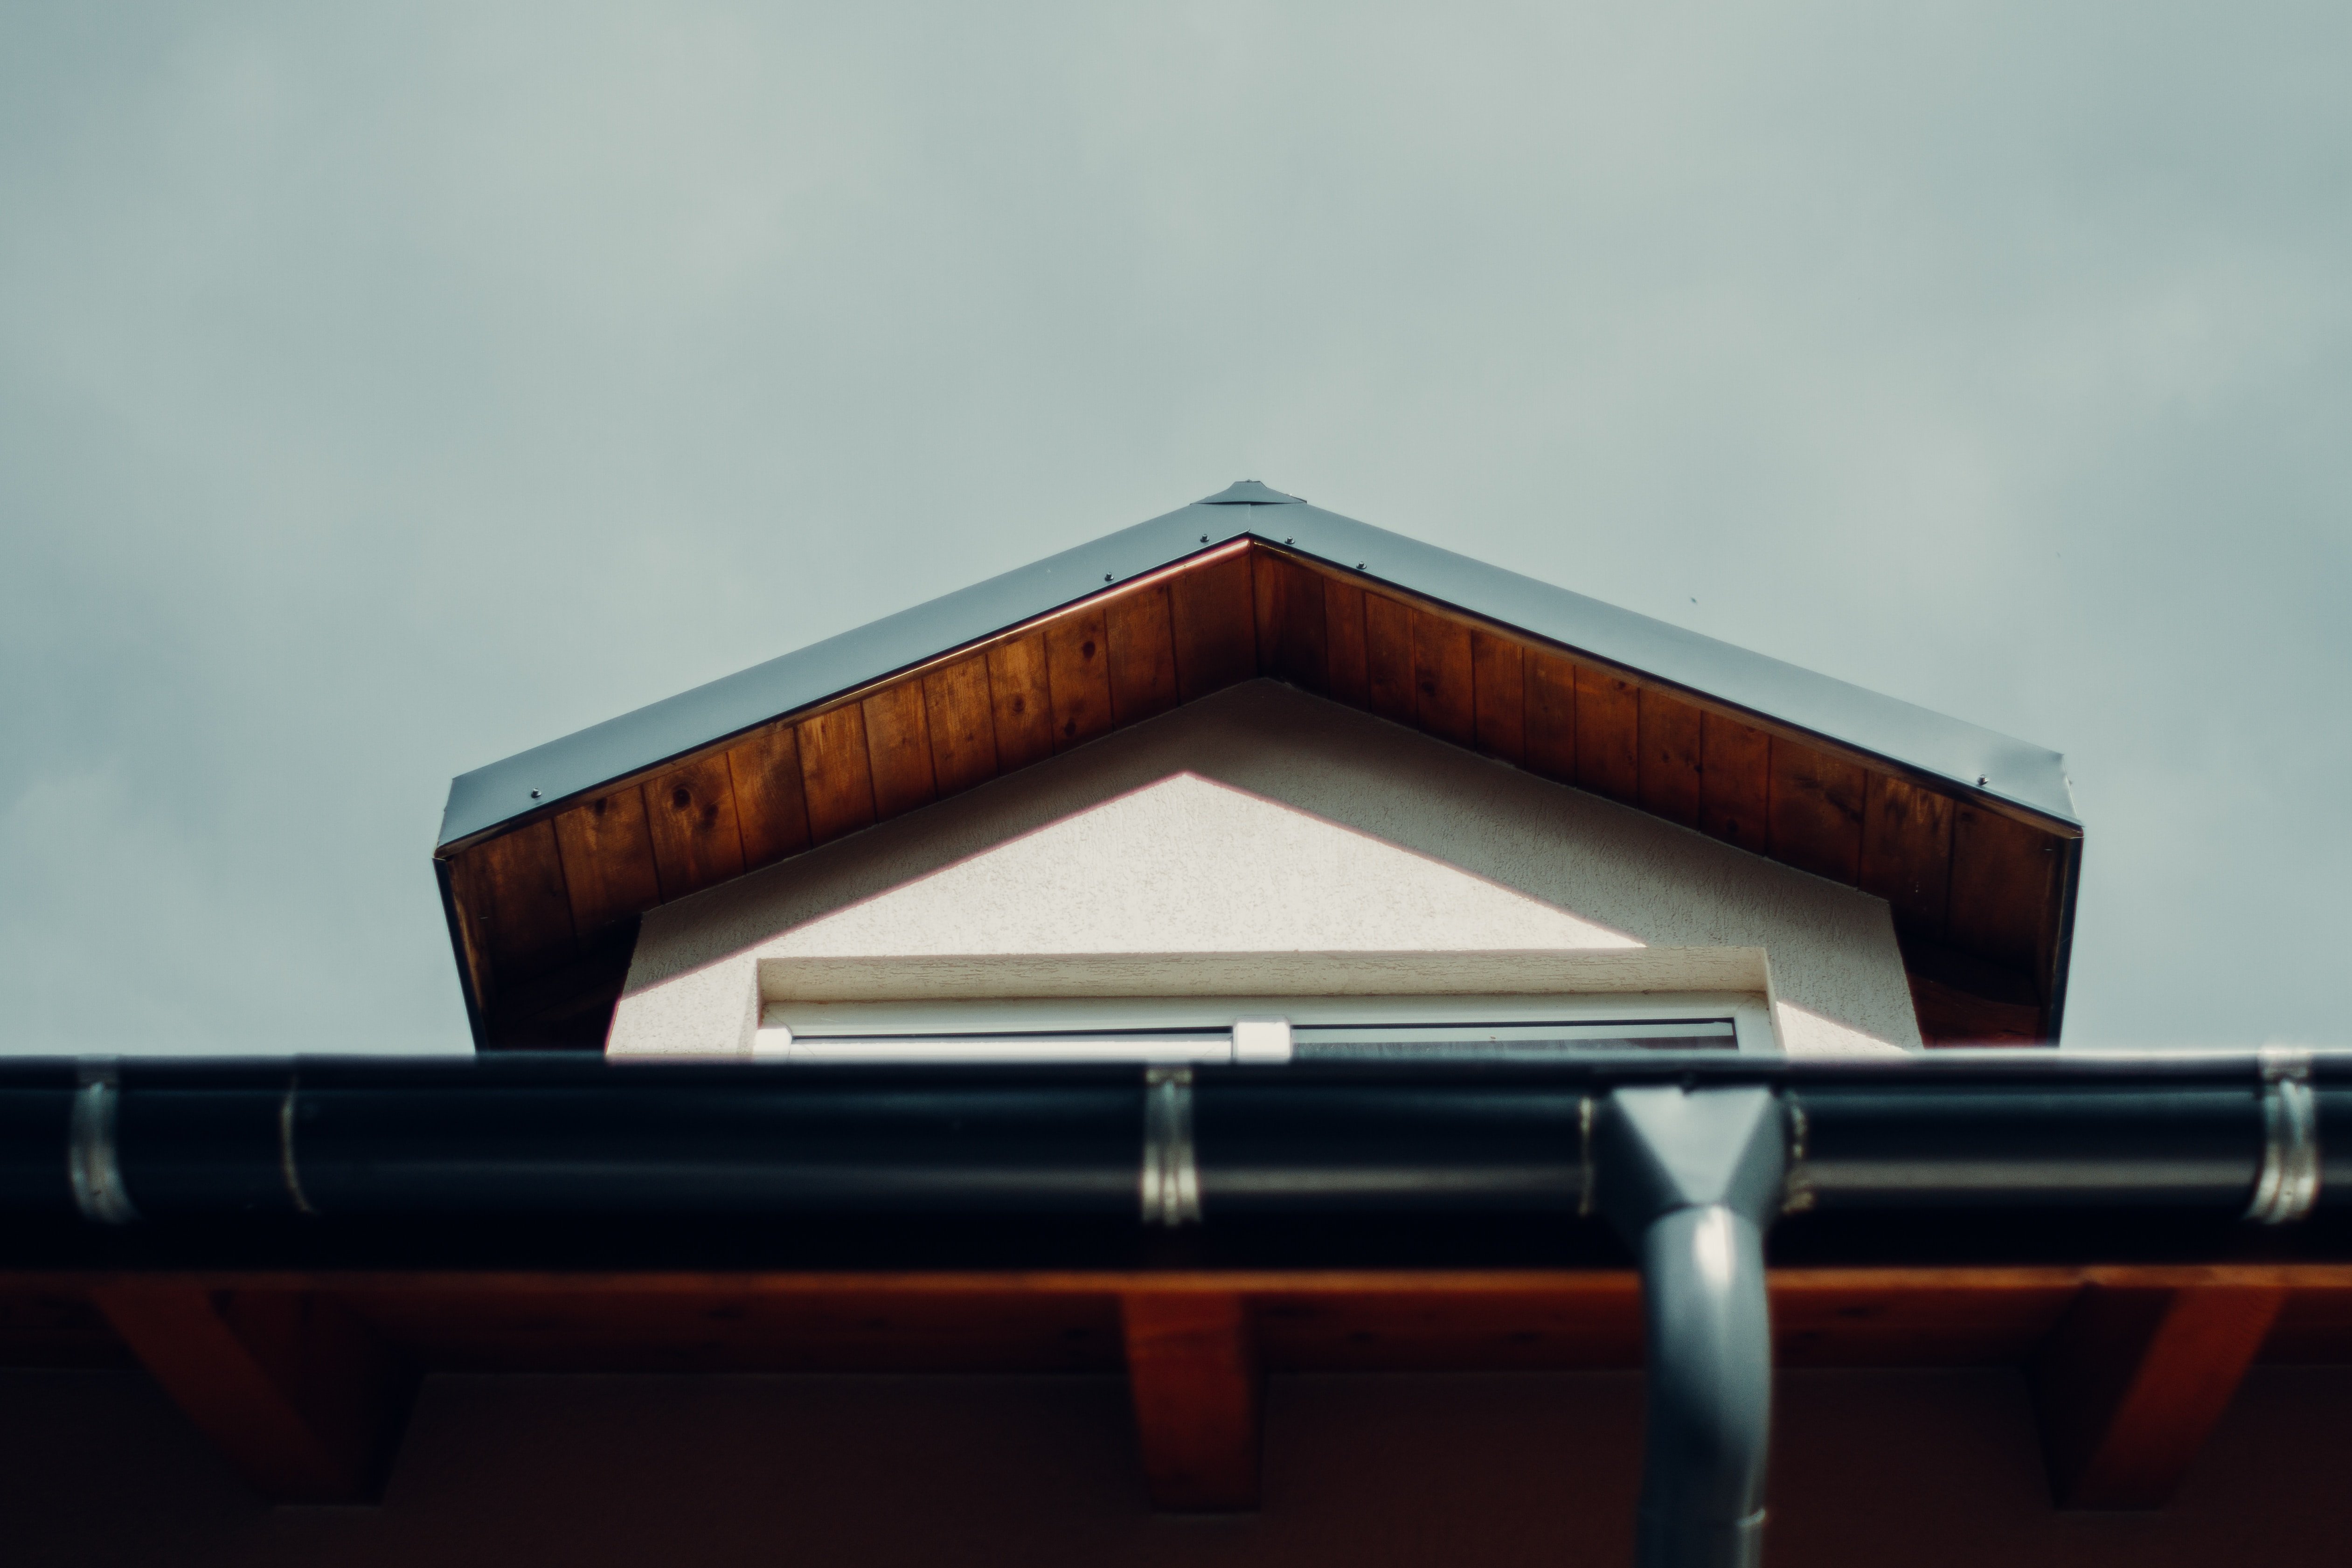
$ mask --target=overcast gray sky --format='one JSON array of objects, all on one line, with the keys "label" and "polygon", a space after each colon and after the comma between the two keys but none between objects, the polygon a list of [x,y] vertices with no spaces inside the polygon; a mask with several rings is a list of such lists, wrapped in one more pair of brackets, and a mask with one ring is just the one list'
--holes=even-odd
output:
[{"label": "overcast gray sky", "polygon": [[2352,9],[2319,4],[1159,5],[57,5],[0,2],[0,1045],[14,1049],[461,1047],[466,1025],[427,858],[449,775],[1253,477],[1387,527],[2067,752],[2088,838],[2068,1042],[2352,1040],[2343,999],[2352,855]]}]

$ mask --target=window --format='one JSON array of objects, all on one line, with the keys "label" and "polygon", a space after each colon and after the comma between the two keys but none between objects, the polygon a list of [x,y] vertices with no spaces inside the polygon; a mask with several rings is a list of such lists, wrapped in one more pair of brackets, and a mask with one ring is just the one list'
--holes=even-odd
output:
[{"label": "window", "polygon": [[1597,1051],[1667,1050],[1777,1051],[1763,1000],[1746,995],[1574,995],[1054,999],[883,1003],[771,1003],[764,1008],[753,1058],[781,1063],[986,1063],[1120,1062],[1168,1064],[1536,1060]]}]

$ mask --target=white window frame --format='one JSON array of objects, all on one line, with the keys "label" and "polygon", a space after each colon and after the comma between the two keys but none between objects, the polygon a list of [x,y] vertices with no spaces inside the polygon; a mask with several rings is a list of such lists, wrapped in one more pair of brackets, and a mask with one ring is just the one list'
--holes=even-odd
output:
[{"label": "white window frame", "polygon": [[[814,1001],[769,1001],[761,1006],[752,1058],[778,1063],[823,1058],[793,1042],[798,1037],[902,1039],[980,1034],[1041,1037],[1014,1049],[1013,1059],[1043,1061],[1080,1059],[1190,1062],[1287,1059],[1287,1029],[1279,1055],[1267,1048],[1271,1035],[1247,1026],[1279,1021],[1286,1026],[1544,1022],[1655,1024],[1686,1021],[1729,1021],[1739,1054],[1781,1054],[1770,1007],[1761,994],[1721,992],[1646,993],[1625,994],[1150,996]],[[1217,1041],[1171,1039],[1155,1047],[1147,1043],[1085,1042],[1098,1048],[1076,1050],[1089,1032],[1178,1030],[1222,1036]],[[910,1047],[908,1060],[957,1059],[952,1050],[935,1057]],[[1047,1037],[1067,1037],[1060,1050]]]}]

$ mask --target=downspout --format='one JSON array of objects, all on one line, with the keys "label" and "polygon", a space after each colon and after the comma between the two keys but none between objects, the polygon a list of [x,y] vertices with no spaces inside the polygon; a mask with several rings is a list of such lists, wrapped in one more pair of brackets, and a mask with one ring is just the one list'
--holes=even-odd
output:
[{"label": "downspout", "polygon": [[1768,1088],[1618,1088],[1602,1103],[1593,1131],[1597,1205],[1640,1258],[1647,1349],[1645,1443],[1636,1554],[1638,1568],[1750,1568],[1760,1562],[1770,1417],[1771,1353],[1763,1254],[1763,1232],[1780,1208],[1787,1160],[1786,1124],[1778,1097]]}]

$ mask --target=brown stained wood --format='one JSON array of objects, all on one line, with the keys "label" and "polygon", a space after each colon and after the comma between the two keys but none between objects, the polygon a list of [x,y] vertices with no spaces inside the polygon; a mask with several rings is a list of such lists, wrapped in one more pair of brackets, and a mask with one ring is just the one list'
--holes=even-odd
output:
[{"label": "brown stained wood", "polygon": [[1923,1042],[1927,1047],[1980,1046],[2023,1047],[2042,1044],[2041,1010],[2037,1003],[2020,1003],[1986,996],[1912,969],[1906,974]]},{"label": "brown stained wood", "polygon": [[1173,709],[1179,700],[1170,592],[1165,583],[1154,583],[1112,598],[1104,605],[1113,722],[1123,726]]},{"label": "brown stained wood", "polygon": [[37,1288],[17,1289],[0,1285],[0,1368],[77,1368],[136,1370],[139,1363],[85,1292]]},{"label": "brown stained wood", "polygon": [[1456,744],[1470,747],[1475,737],[1475,710],[1470,629],[1465,626],[1427,611],[1414,610],[1412,618],[1416,721],[1423,731]]},{"label": "brown stained wood", "polygon": [[579,954],[553,970],[500,984],[485,1022],[483,1047],[497,1049],[602,1049],[607,1042],[614,1012],[625,984],[636,935],[635,925],[625,922],[606,928],[583,942]]},{"label": "brown stained wood", "polygon": [[936,788],[942,796],[961,792],[996,776],[999,763],[986,656],[977,655],[926,675],[922,682]]},{"label": "brown stained wood", "polygon": [[773,722],[744,737],[726,752],[736,804],[738,826],[746,868],[756,868],[807,848],[812,840],[795,726]]},{"label": "brown stained wood", "polygon": [[1776,736],[1771,740],[1770,788],[1768,814],[1773,857],[1796,868],[1851,885],[1858,879],[1863,822],[1864,771],[1859,764]]},{"label": "brown stained wood", "polygon": [[1378,716],[1408,724],[1414,723],[1417,706],[1413,679],[1412,612],[1406,605],[1369,591],[1364,595],[1368,709]]},{"label": "brown stained wood", "polygon": [[938,795],[922,681],[908,679],[872,694],[860,705],[864,712],[877,820],[887,820],[930,803]]},{"label": "brown stained wood", "polygon": [[1701,813],[1703,773],[1703,715],[1697,708],[1656,688],[1643,689],[1638,700],[1638,798],[1643,809],[1682,826],[1697,827]]},{"label": "brown stained wood", "polygon": [[1699,827],[1710,836],[1759,854],[1769,854],[1770,738],[1765,731],[1724,715],[1709,712],[1702,715],[1702,781]]},{"label": "brown stained wood", "polygon": [[1054,752],[1054,721],[1045,637],[1041,632],[992,646],[986,656],[999,770],[1008,773],[1045,759]]},{"label": "brown stained wood", "polygon": [[1954,801],[1950,797],[1891,775],[1870,773],[1866,789],[1859,885],[1863,890],[1887,900],[1898,931],[1936,940],[1944,934],[1948,894]]},{"label": "brown stained wood", "polygon": [[872,825],[877,819],[864,714],[860,705],[851,704],[810,717],[798,726],[797,741],[812,842],[821,844]]},{"label": "brown stained wood", "polygon": [[1257,1507],[1260,1471],[1260,1377],[1249,1304],[1238,1295],[1138,1291],[1120,1298],[1128,1366],[1141,1457],[1151,1502],[1161,1510],[1241,1511]]},{"label": "brown stained wood", "polygon": [[374,1495],[415,1386],[404,1365],[367,1326],[331,1299],[307,1293],[218,1292],[184,1286],[125,1283],[103,1286],[91,1294],[114,1330],[193,1423],[219,1447],[255,1490],[275,1502],[362,1502]]},{"label": "brown stained wood", "polygon": [[546,972],[571,958],[576,951],[575,931],[553,824],[541,819],[465,850],[453,869],[463,899],[461,913],[478,923],[478,931],[501,985],[509,979]]},{"label": "brown stained wood", "polygon": [[1643,1327],[1638,1282],[1628,1276],[1598,1289],[1461,1296],[1421,1291],[1275,1291],[1252,1296],[1262,1364],[1272,1373],[1396,1371],[1626,1369],[1642,1363]]},{"label": "brown stained wood", "polygon": [[[76,1323],[43,1300],[78,1302],[111,1285],[138,1284],[247,1298],[330,1291],[420,1367],[467,1371],[1081,1371],[1116,1368],[1122,1352],[1118,1299],[1131,1293],[1238,1297],[1251,1303],[1262,1364],[1276,1371],[1467,1370],[1630,1366],[1640,1360],[1640,1285],[1631,1270],[1106,1270],[890,1273],[210,1270],[135,1275],[14,1270],[0,1274],[0,1352],[16,1319],[26,1320],[27,1355],[87,1364],[121,1354],[105,1324]],[[2352,1266],[2334,1262],[2196,1265],[1773,1268],[1769,1276],[1777,1357],[1786,1365],[2009,1365],[2030,1361],[2086,1285],[2111,1291],[2246,1288],[2288,1292],[2263,1358],[2336,1363],[2352,1359]],[[11,1315],[8,1300],[35,1303]]]},{"label": "brown stained wood", "polygon": [[645,792],[656,861],[664,900],[673,900],[742,874],[744,864],[729,762],[723,753],[700,758],[647,781]]},{"label": "brown stained wood", "polygon": [[[534,1293],[694,1297],[719,1293],[832,1297],[884,1294],[940,1298],[983,1292],[1055,1296],[1148,1293],[1392,1295],[1467,1299],[1638,1296],[1640,1279],[1633,1269],[1573,1267],[1269,1267],[796,1269],[634,1268],[564,1268],[216,1267],[174,1268],[0,1267],[0,1293],[61,1290],[80,1293],[119,1283],[184,1286],[218,1291],[327,1291],[363,1305],[372,1322],[377,1296],[420,1292],[471,1300]],[[1774,1301],[1825,1294],[1893,1300],[1958,1289],[1998,1295],[2095,1284],[2107,1289],[2278,1288],[2305,1296],[2332,1293],[2336,1318],[2352,1328],[2352,1261],[2252,1258],[2235,1261],[2108,1264],[1930,1264],[1773,1266],[1766,1277]]]},{"label": "brown stained wood", "polygon": [[1576,667],[1577,784],[1589,791],[1629,805],[1637,803],[1639,791],[1639,689],[1631,681],[1587,666]]},{"label": "brown stained wood", "polygon": [[1947,942],[1988,961],[2040,981],[2052,896],[2063,846],[2060,838],[1973,805],[1958,804],[1954,811]]},{"label": "brown stained wood", "polygon": [[2284,1301],[2285,1290],[2275,1286],[2204,1285],[2168,1289],[2094,1285],[2085,1288],[2032,1363],[2032,1380],[2054,1496],[2063,1508],[2154,1510],[2170,1500],[2262,1346]]},{"label": "brown stained wood", "polygon": [[1118,1371],[1124,1352],[1116,1296],[1109,1291],[1045,1293],[977,1279],[969,1289],[949,1292],[897,1289],[870,1283],[827,1290],[774,1290],[716,1281],[690,1292],[618,1282],[610,1289],[580,1290],[555,1284],[502,1292],[395,1289],[356,1292],[351,1300],[373,1325],[432,1372],[1103,1373]]},{"label": "brown stained wood", "polygon": [[1477,750],[1517,764],[1525,763],[1526,731],[1524,653],[1517,642],[1475,630],[1471,637],[1471,659],[1475,717],[1475,739]]},{"label": "brown stained wood", "polygon": [[2288,1288],[2289,1295],[2264,1344],[2260,1359],[2269,1364],[2339,1364],[2352,1359],[2352,1281],[2339,1284],[2298,1283]]},{"label": "brown stained wood", "polygon": [[1319,575],[1299,563],[1269,550],[1257,548],[1253,554],[1260,672],[1318,693],[1325,691],[1329,676],[1325,600]]},{"label": "brown stained wood", "polygon": [[1112,723],[1111,695],[1108,668],[1106,617],[1101,607],[1097,605],[1053,620],[1045,630],[1053,719],[1054,747],[1057,752],[1070,749],[1108,731]]},{"label": "brown stained wood", "polygon": [[1323,579],[1327,649],[1328,695],[1334,700],[1360,709],[1370,705],[1366,637],[1366,595],[1359,585],[1331,578]]},{"label": "brown stained wood", "polygon": [[1179,698],[1187,702],[1251,678],[1258,671],[1251,550],[1240,548],[1200,562],[1175,574],[1169,583]]},{"label": "brown stained wood", "polygon": [[1565,658],[1538,650],[1528,650],[1525,662],[1525,763],[1531,771],[1560,783],[1573,784],[1577,778],[1576,667]]},{"label": "brown stained wood", "polygon": [[1815,1279],[1776,1279],[1771,1291],[1771,1319],[1776,1363],[1791,1366],[1881,1366],[2015,1365],[2031,1358],[2068,1309],[2081,1287],[2078,1280],[2020,1271],[1919,1271],[1888,1281],[1876,1271],[1822,1270]]},{"label": "brown stained wood", "polygon": [[634,784],[556,815],[554,827],[575,931],[585,937],[663,901],[644,798],[640,788]]}]

